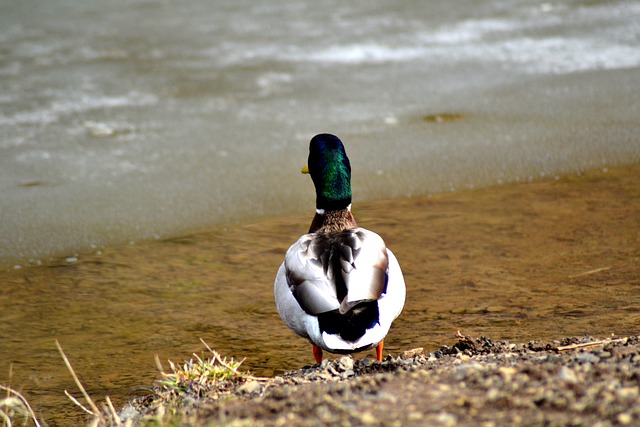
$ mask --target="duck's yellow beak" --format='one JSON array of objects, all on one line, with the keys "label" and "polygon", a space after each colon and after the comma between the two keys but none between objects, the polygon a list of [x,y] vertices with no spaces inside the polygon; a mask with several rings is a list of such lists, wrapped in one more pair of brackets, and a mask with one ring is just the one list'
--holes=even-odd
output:
[{"label": "duck's yellow beak", "polygon": [[308,165],[304,165],[301,170],[301,173],[305,174],[309,174],[309,172]]}]

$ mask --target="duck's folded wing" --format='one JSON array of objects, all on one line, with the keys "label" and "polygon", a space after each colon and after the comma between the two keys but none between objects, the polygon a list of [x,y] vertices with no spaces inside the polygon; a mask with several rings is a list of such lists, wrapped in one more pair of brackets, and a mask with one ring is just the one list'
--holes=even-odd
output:
[{"label": "duck's folded wing", "polygon": [[335,287],[329,277],[330,272],[323,266],[327,263],[322,259],[329,256],[329,243],[318,234],[308,234],[303,236],[290,247],[286,254],[284,263],[286,272],[287,283],[297,302],[306,313],[315,315],[340,308]]},{"label": "duck's folded wing", "polygon": [[[379,299],[382,294],[386,292],[388,277],[388,257],[385,243],[378,234],[362,228],[357,228],[340,233],[336,236],[337,240],[334,244],[340,248],[337,254],[333,254],[333,258],[339,259],[340,275],[347,291],[346,298],[341,299],[340,312],[344,314],[362,301],[373,301]],[[338,277],[338,268],[334,268],[334,274]]]},{"label": "duck's folded wing", "polygon": [[377,234],[361,228],[357,228],[329,235],[317,234],[308,234],[301,237],[288,251],[285,258],[285,266],[288,285],[295,298],[304,311],[313,315],[335,310],[345,313],[362,301],[375,301],[386,291],[388,264],[388,260],[385,243]]}]

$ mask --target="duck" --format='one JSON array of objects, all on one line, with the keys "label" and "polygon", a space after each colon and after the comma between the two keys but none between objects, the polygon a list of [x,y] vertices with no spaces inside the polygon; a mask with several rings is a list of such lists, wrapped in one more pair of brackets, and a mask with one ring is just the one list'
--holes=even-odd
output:
[{"label": "duck", "polygon": [[291,330],[311,343],[314,359],[319,364],[323,359],[323,350],[335,354],[349,354],[376,348],[376,359],[382,361],[384,342],[392,323],[401,314],[406,298],[405,282],[398,260],[379,235],[358,225],[352,213],[351,165],[342,142],[337,136],[325,133],[314,136],[309,143],[308,163],[301,171],[311,176],[316,192],[316,208],[308,233],[303,235],[288,249],[276,275],[274,286],[275,303],[281,318]]}]

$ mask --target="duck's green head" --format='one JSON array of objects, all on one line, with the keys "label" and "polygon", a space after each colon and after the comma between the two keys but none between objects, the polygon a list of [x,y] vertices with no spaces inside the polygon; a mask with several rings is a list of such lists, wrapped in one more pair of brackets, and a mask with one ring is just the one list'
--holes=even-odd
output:
[{"label": "duck's green head", "polygon": [[316,209],[327,211],[346,209],[351,203],[352,195],[350,182],[351,174],[351,167],[343,145],[339,138],[330,134],[319,134],[312,138],[310,142],[308,164],[301,172],[310,174],[316,188]]}]

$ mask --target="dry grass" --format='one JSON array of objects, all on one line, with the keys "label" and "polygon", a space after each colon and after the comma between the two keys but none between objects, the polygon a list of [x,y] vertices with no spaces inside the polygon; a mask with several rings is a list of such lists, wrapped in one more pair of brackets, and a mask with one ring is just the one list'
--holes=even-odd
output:
[{"label": "dry grass", "polygon": [[28,402],[22,394],[8,386],[0,385],[0,390],[6,391],[7,393],[6,397],[0,399],[0,418],[2,418],[5,426],[12,427],[13,423],[12,421],[18,418],[22,418],[22,425],[26,425],[26,424],[30,418],[36,427],[40,427],[41,425],[38,420]]},{"label": "dry grass", "polygon": [[89,425],[93,427],[130,427],[132,424],[131,419],[123,422],[120,418],[109,397],[107,395],[102,410],[100,410],[86,391],[76,374],[71,364],[57,339],[55,342],[58,350],[60,353],[66,366],[73,378],[76,384],[84,397],[89,408],[84,405],[66,390],[65,393],[70,399],[75,404],[88,414],[91,415],[91,421]]},{"label": "dry grass", "polygon": [[[169,363],[170,370],[166,372],[156,356],[156,361],[162,377],[158,382],[152,404],[136,419],[136,425],[145,426],[162,426],[185,425],[187,414],[180,414],[176,409],[182,397],[195,391],[201,395],[230,396],[235,386],[248,380],[262,381],[267,379],[251,376],[248,372],[239,370],[244,360],[237,361],[232,358],[223,357],[205,342],[201,340],[212,356],[206,358],[194,354],[192,359],[182,364]],[[82,397],[78,399],[67,390],[63,391],[73,403],[90,416],[88,426],[93,427],[131,427],[135,422],[131,419],[122,420],[108,396],[99,406],[87,392],[59,343],[56,339],[55,344]],[[0,418],[6,427],[12,427],[21,421],[20,425],[25,425],[31,420],[36,427],[42,427],[40,422],[26,399],[22,394],[9,386],[0,385],[0,390],[6,391],[6,396],[0,399]]]},{"label": "dry grass", "polygon": [[156,362],[163,379],[158,382],[165,390],[181,392],[186,390],[195,386],[200,386],[209,388],[223,382],[240,382],[248,380],[255,380],[260,381],[262,378],[251,376],[248,372],[238,371],[245,359],[237,361],[232,358],[223,357],[216,351],[211,348],[206,342],[201,339],[201,341],[211,354],[211,358],[203,358],[194,353],[193,358],[181,365],[169,361],[170,372],[166,372],[156,356]]}]

